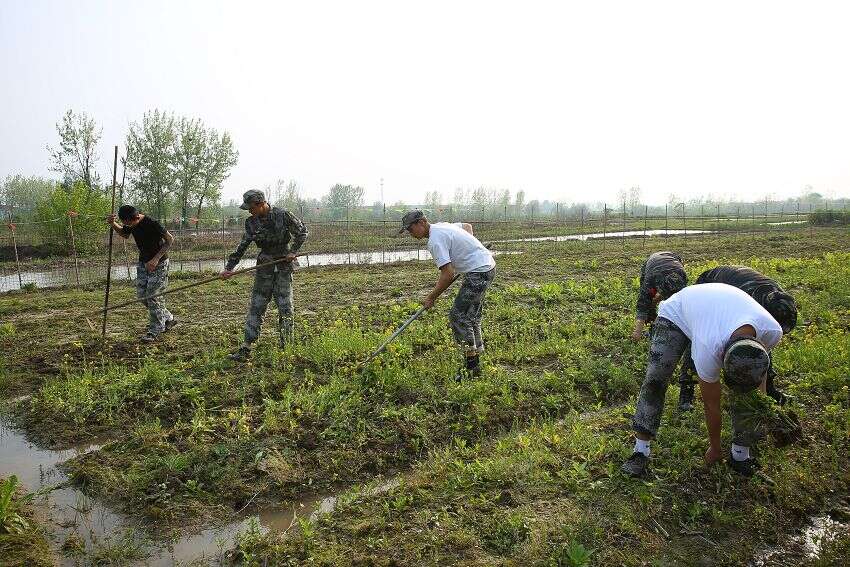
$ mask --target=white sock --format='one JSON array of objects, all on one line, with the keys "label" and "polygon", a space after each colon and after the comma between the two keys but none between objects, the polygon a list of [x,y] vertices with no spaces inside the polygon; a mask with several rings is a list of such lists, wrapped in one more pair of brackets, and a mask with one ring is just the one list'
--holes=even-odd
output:
[{"label": "white sock", "polygon": [[749,447],[732,444],[731,448],[732,458],[736,461],[744,461],[750,458]]},{"label": "white sock", "polygon": [[635,440],[634,452],[638,452],[641,453],[645,456],[650,457],[650,441],[646,440],[642,440],[637,438]]}]

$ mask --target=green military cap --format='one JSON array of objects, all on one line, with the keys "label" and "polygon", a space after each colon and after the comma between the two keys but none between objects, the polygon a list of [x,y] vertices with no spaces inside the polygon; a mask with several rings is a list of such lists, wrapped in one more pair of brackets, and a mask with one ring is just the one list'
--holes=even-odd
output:
[{"label": "green military cap", "polygon": [[252,190],[254,189],[246,191],[243,195],[243,204],[239,207],[244,210],[248,210],[252,204],[260,203],[265,201],[265,196],[263,192],[259,190]]}]

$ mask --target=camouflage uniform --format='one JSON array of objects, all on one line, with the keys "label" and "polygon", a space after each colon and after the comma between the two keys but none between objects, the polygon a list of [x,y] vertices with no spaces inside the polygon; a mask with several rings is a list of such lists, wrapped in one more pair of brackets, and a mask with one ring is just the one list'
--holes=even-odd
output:
[{"label": "camouflage uniform", "polygon": [[[662,317],[657,319],[651,341],[646,375],[641,387],[632,424],[635,431],[655,438],[659,427],[664,407],[664,400],[669,381],[680,359],[690,345],[689,339],[674,323]],[[753,425],[752,421],[741,413],[740,404],[734,403],[734,397],[740,395],[730,390],[733,397],[732,410],[733,443],[748,447],[754,445],[761,435]]]},{"label": "camouflage uniform", "polygon": [[[148,272],[144,263],[140,261],[137,265],[136,289],[138,299],[165,292],[168,282],[169,259],[161,259],[153,272]],[[149,309],[149,322],[148,333],[152,335],[158,335],[165,330],[167,322],[172,320],[173,316],[165,306],[164,298],[161,296],[147,299],[142,302]]]},{"label": "camouflage uniform", "polygon": [[481,327],[483,304],[484,297],[487,289],[495,277],[495,268],[485,272],[470,272],[465,274],[463,283],[457,295],[449,312],[449,321],[456,342],[468,353],[476,351],[481,354],[484,350]]},{"label": "camouflage uniform", "polygon": [[[296,253],[307,239],[308,231],[304,224],[290,211],[272,207],[265,217],[249,217],[245,222],[245,232],[235,252],[229,256],[225,270],[233,270],[252,241],[261,249],[256,259],[259,265],[285,256],[290,253]],[[250,300],[244,335],[245,344],[249,345],[256,341],[259,335],[263,316],[273,296],[277,305],[279,317],[279,331],[282,344],[292,336],[293,322],[293,304],[292,281],[293,263],[285,262],[257,270]]]},{"label": "camouflage uniform", "polygon": [[657,317],[657,309],[653,302],[654,293],[661,293],[668,298],[672,293],[667,287],[668,276],[679,276],[686,286],[687,278],[681,257],[673,252],[664,251],[653,253],[642,265],[640,273],[640,287],[637,301],[636,318],[649,323]]}]

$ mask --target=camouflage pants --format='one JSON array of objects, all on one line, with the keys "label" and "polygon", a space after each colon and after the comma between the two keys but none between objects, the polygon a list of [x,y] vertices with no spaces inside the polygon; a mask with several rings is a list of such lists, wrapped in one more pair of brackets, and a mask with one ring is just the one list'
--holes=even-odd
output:
[{"label": "camouflage pants", "polygon": [[[142,298],[165,291],[168,283],[169,259],[161,260],[154,272],[148,272],[144,263],[140,262],[137,265],[136,289],[138,298]],[[165,328],[165,323],[174,317],[166,307],[163,297],[157,297],[142,301],[149,311],[149,323],[148,332],[155,335],[161,333]]]},{"label": "camouflage pants", "polygon": [[259,336],[263,318],[270,300],[274,296],[278,311],[278,322],[281,344],[292,338],[293,328],[293,305],[292,270],[278,270],[276,266],[271,269],[265,269],[256,273],[254,284],[251,295],[245,329],[244,339],[246,344],[250,344],[256,341]]},{"label": "camouflage pants", "polygon": [[449,319],[455,340],[467,353],[474,351],[481,353],[484,349],[481,326],[484,296],[495,275],[495,268],[487,272],[471,272],[464,275],[464,279],[460,289],[449,312]]},{"label": "camouflage pants", "polygon": [[[677,365],[685,352],[689,352],[690,340],[673,322],[660,317],[654,323],[655,327],[651,341],[646,374],[640,390],[635,414],[632,421],[632,426],[635,431],[655,438],[662,418],[667,387]],[[760,435],[751,424],[751,420],[744,420],[736,408],[736,404],[732,403],[733,443],[745,446],[752,446],[758,439]],[[733,398],[738,394],[730,391]]]}]

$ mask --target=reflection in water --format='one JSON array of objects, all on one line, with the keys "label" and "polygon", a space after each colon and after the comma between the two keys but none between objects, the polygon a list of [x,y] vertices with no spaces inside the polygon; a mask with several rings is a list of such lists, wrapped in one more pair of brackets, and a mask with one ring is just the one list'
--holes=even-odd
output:
[{"label": "reflection in water", "polygon": [[[337,504],[338,496],[315,496],[277,508],[264,509],[223,526],[209,528],[194,534],[181,535],[165,542],[155,542],[145,537],[144,526],[124,515],[111,510],[73,487],[64,485],[68,479],[58,468],[61,463],[73,457],[101,449],[99,444],[87,444],[65,450],[50,450],[42,449],[29,442],[5,420],[0,425],[0,477],[6,478],[15,474],[27,492],[44,491],[33,503],[41,522],[46,525],[54,549],[60,549],[69,538],[74,538],[88,550],[116,542],[128,540],[142,548],[147,555],[144,564],[164,567],[201,559],[208,561],[224,561],[226,552],[233,548],[237,533],[247,530],[254,522],[263,533],[268,531],[285,533],[302,519],[315,519],[318,515],[331,512]],[[398,480],[394,479],[362,490],[360,495],[377,495],[398,486]],[[75,565],[74,557],[62,557],[62,565]]]}]

